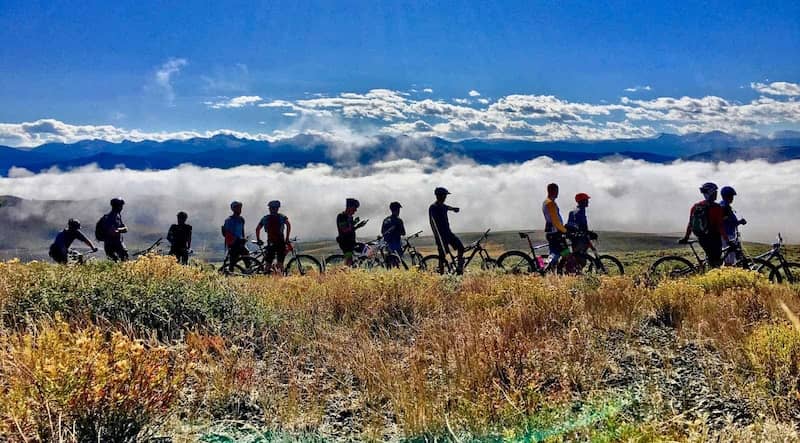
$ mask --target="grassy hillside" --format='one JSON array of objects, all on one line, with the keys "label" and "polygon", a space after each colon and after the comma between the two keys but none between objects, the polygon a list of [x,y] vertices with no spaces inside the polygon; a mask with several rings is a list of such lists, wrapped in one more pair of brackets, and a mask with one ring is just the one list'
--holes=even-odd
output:
[{"label": "grassy hillside", "polygon": [[103,262],[80,267],[60,267],[42,263],[0,262],[0,435],[9,441],[135,441],[158,435],[178,441],[352,440],[457,441],[569,441],[798,440],[793,422],[800,412],[800,333],[790,322],[792,312],[800,312],[800,286],[773,285],[745,271],[727,270],[651,287],[630,278],[521,277],[479,272],[458,279],[411,272],[338,272],[313,278],[225,278],[197,267],[180,267],[167,258],[153,256],[120,265]]}]

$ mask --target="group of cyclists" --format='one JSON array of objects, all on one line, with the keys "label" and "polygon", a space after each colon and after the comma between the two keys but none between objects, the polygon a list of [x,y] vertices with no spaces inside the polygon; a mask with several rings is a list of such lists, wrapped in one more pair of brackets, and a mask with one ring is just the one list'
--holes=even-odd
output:
[{"label": "group of cyclists", "polygon": [[[558,205],[559,187],[555,182],[546,186],[546,197],[542,204],[545,234],[549,251],[548,270],[554,269],[560,263],[566,261],[566,270],[579,269],[586,265],[581,261],[597,236],[589,227],[587,211],[591,197],[582,191],[574,196],[576,207],[570,211],[565,223]],[[724,263],[731,264],[737,259],[731,254],[722,258],[723,247],[737,241],[737,226],[746,224],[746,220],[737,218],[732,206],[736,191],[728,185],[721,189],[722,200],[717,202],[718,187],[710,182],[699,187],[704,199],[692,206],[684,238],[679,241],[685,244],[693,233],[705,252],[711,267],[719,267]],[[450,193],[445,187],[436,187],[434,191],[435,201],[428,207],[428,217],[439,257],[438,271],[442,274],[447,254],[454,255],[456,273],[463,274],[465,246],[450,227],[449,212],[458,213],[460,208],[445,204]],[[255,229],[256,243],[265,249],[266,262],[281,273],[285,258],[292,245],[290,240],[291,224],[288,217],[280,212],[281,202],[274,199],[267,204],[268,211],[260,220]],[[125,203],[122,198],[113,198],[110,202],[111,210],[97,221],[95,228],[95,238],[103,243],[103,248],[108,258],[114,261],[123,261],[130,258],[122,237],[128,230],[121,217]],[[336,241],[343,254],[345,265],[352,266],[363,244],[358,242],[356,232],[368,223],[355,215],[361,203],[355,198],[346,198],[344,210],[336,216],[337,237]],[[234,201],[230,204],[231,214],[225,220],[220,230],[229,256],[228,265],[232,268],[244,256],[249,255],[242,202]],[[406,234],[404,223],[400,216],[401,204],[396,201],[389,204],[390,213],[381,223],[381,235],[389,253],[402,257],[404,251],[402,239]],[[171,253],[179,263],[186,264],[191,250],[192,238],[192,226],[186,223],[189,215],[182,211],[177,214],[177,223],[170,226],[167,236]],[[81,241],[94,251],[99,250],[81,231],[81,223],[76,219],[69,219],[66,229],[57,234],[48,254],[58,263],[67,263],[69,247],[76,239]]]}]

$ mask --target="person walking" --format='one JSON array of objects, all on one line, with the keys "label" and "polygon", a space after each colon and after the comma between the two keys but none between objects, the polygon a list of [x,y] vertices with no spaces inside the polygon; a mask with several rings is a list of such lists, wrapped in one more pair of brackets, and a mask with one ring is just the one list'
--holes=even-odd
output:
[{"label": "person walking", "polygon": [[123,234],[127,233],[128,229],[124,223],[121,215],[126,201],[119,197],[110,200],[111,211],[103,216],[98,223],[96,227],[96,237],[104,243],[104,251],[108,258],[114,261],[126,261],[129,257],[127,249],[124,243]]}]

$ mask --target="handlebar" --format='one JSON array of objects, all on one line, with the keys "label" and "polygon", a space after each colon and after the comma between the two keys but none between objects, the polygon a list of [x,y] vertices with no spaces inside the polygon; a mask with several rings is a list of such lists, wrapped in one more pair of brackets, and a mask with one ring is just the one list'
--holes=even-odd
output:
[{"label": "handlebar", "polygon": [[411,238],[415,238],[419,237],[419,236],[423,231],[421,230],[409,236],[406,236],[406,238],[407,240]]}]

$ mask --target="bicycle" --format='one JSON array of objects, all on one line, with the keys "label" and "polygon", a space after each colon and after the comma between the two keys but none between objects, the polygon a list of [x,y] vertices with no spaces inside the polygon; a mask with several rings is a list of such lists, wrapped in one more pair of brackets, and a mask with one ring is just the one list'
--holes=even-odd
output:
[{"label": "bicycle", "polygon": [[[770,263],[777,258],[778,264],[774,265],[776,276],[770,275],[770,280],[781,278],[788,283],[796,283],[800,282],[800,263],[793,262],[789,262],[782,253],[783,245],[783,240],[782,236],[779,232],[772,246],[771,250],[753,258],[757,259],[762,259]],[[780,275],[781,271],[784,272],[782,276]]]},{"label": "bicycle", "polygon": [[133,257],[150,254],[151,252],[155,252],[157,254],[161,254],[160,246],[164,239],[161,237],[148,247],[140,251],[136,252],[130,255]]},{"label": "bicycle", "polygon": [[83,265],[89,262],[92,262],[96,260],[95,257],[86,257],[86,255],[97,253],[98,249],[90,249],[83,253],[78,250],[70,248],[67,252],[67,265]]},{"label": "bicycle", "polygon": [[[529,232],[517,232],[521,239],[527,240],[531,254],[517,250],[507,251],[497,258],[498,265],[508,273],[517,274],[531,274],[536,273],[543,276],[548,272],[569,273],[567,266],[569,258],[581,260],[586,264],[577,271],[581,273],[595,273],[607,275],[624,275],[624,266],[617,258],[606,254],[599,254],[594,244],[590,240],[589,244],[592,255],[584,252],[574,252],[560,260],[556,266],[550,266],[548,262],[548,255],[538,256],[536,251],[550,247],[547,243],[534,245]],[[572,273],[577,272],[572,269]]]},{"label": "bicycle", "polygon": [[[481,261],[480,266],[482,270],[491,270],[496,269],[498,265],[496,260],[492,259],[490,255],[483,245],[482,242],[488,238],[490,229],[487,229],[479,239],[473,242],[464,248],[464,253],[469,252],[469,255],[465,257],[461,271],[465,270],[477,255]],[[421,269],[437,273],[440,268],[440,257],[437,253],[423,257]],[[457,273],[459,270],[458,259],[449,248],[444,248],[448,250],[449,260],[445,256],[445,262],[441,263],[442,267],[443,273]]]},{"label": "bicycle", "polygon": [[236,261],[231,268],[231,248],[226,248],[226,254],[218,271],[221,274],[226,275],[247,276],[252,275],[262,268],[263,264],[257,259],[252,256],[252,252],[246,247],[249,237],[242,239],[242,247],[247,253],[239,256],[237,261]]},{"label": "bicycle", "polygon": [[[408,266],[397,253],[393,251],[389,251],[388,246],[382,236],[377,236],[376,240],[365,243],[357,243],[355,248],[351,268],[361,268],[367,270],[371,270],[377,268],[384,268],[388,269],[396,264],[407,270]],[[345,258],[343,254],[332,254],[325,258],[324,262],[326,271],[330,268],[343,267],[345,262]]]},{"label": "bicycle", "polygon": [[[286,251],[291,257],[285,265],[283,271],[283,275],[317,275],[323,273],[323,267],[317,258],[306,254],[299,254],[296,245],[297,237],[290,238],[286,246]],[[265,242],[259,245],[257,241],[252,241],[252,243],[258,245],[258,250],[252,258],[258,261],[261,265],[257,272],[268,274],[275,272],[276,267],[270,263],[266,263],[267,246]]]},{"label": "bicycle", "polygon": [[[707,258],[702,258],[695,247],[699,240],[690,240],[685,243],[690,247],[697,262],[697,266],[684,257],[674,255],[662,257],[652,264],[649,269],[649,276],[656,281],[666,278],[678,278],[705,272],[708,268]],[[758,257],[754,258],[747,257],[741,246],[740,237],[737,231],[736,241],[723,248],[721,257],[725,257],[730,253],[734,253],[738,258],[732,266],[757,272],[766,276],[773,282],[780,283],[783,279],[771,263]]]},{"label": "bicycle", "polygon": [[[385,251],[384,254],[386,255],[387,267],[401,267],[406,270],[412,267],[422,269],[422,263],[423,257],[409,240],[418,238],[422,231],[419,231],[404,238],[402,248],[400,253]],[[410,257],[410,264],[405,262],[405,257]]]},{"label": "bicycle", "polygon": [[[620,260],[611,255],[605,254],[599,254],[594,242],[598,242],[596,234],[588,232],[576,232],[568,235],[573,245],[573,252],[560,260],[558,264],[557,269],[559,274],[583,274],[620,275],[624,275],[624,267]],[[583,238],[588,244],[587,250],[578,252],[574,251],[574,244],[578,238]],[[579,265],[583,262],[583,266]]]}]

